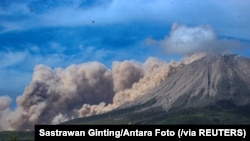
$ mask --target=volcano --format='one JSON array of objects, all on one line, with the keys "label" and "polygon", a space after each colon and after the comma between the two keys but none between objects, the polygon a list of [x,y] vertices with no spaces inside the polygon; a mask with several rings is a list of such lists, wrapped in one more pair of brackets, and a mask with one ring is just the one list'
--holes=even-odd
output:
[{"label": "volcano", "polygon": [[236,55],[208,55],[190,64],[171,70],[169,77],[158,86],[134,101],[129,102],[114,110],[103,114],[71,120],[61,124],[250,124],[250,113],[248,112],[250,107],[250,59]]}]

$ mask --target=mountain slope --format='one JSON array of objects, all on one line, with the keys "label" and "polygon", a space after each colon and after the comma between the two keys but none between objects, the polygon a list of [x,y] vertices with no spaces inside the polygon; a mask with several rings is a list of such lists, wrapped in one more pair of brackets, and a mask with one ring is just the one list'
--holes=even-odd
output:
[{"label": "mountain slope", "polygon": [[211,104],[214,102],[222,100],[231,100],[237,105],[242,105],[246,104],[250,102],[250,64],[250,60],[246,58],[239,57],[234,55],[220,56],[208,56],[201,59],[181,68],[181,69],[174,72],[158,87],[151,92],[145,95],[138,100],[132,103],[133,106],[138,103],[142,103],[156,97],[157,101],[154,106],[161,106],[168,110],[175,108],[183,108],[197,106],[203,106]]},{"label": "mountain slope", "polygon": [[236,55],[227,55],[223,56],[213,55],[209,55],[188,65],[182,67],[176,70],[172,71],[169,77],[155,89],[132,102],[127,103],[115,110],[104,114],[84,118],[80,118],[75,120],[63,123],[61,124],[100,124],[105,123],[116,124],[174,124],[195,123],[199,124],[204,123],[208,123],[212,124],[217,123],[227,123],[248,124],[250,123],[248,111],[250,103],[250,60],[247,58],[240,57]]}]

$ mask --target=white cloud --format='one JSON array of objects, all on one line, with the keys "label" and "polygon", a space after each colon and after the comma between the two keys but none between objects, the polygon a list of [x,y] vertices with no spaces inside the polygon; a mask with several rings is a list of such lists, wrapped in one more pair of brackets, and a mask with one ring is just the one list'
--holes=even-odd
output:
[{"label": "white cloud", "polygon": [[29,49],[31,52],[38,53],[40,52],[40,49],[38,45],[32,45]]},{"label": "white cloud", "polygon": [[207,25],[202,25],[194,27],[189,27],[185,25],[179,25],[175,23],[176,24],[173,24],[172,28],[169,34],[163,39],[158,41],[150,38],[145,41],[150,44],[155,44],[160,46],[163,47],[167,54],[180,54],[185,55],[192,54],[198,52],[206,52],[221,53],[234,49],[240,49],[244,48],[244,44],[240,42],[235,40],[223,39],[219,39],[216,35],[216,33],[211,26]]},{"label": "white cloud", "polygon": [[28,54],[26,53],[28,52],[0,52],[0,68],[4,68],[8,67],[13,66],[23,61],[24,61]]},{"label": "white cloud", "polygon": [[161,42],[160,40],[160,45],[165,49],[167,53],[176,53],[187,54],[192,53],[198,51],[198,52],[203,50],[205,48],[206,51],[212,44],[216,39],[216,37],[215,33],[211,27],[207,25],[195,27],[188,27],[184,25],[178,25],[174,24],[171,31],[169,36],[166,36]]},{"label": "white cloud", "polygon": [[81,48],[81,54],[83,57],[84,58],[87,60],[96,60],[100,61],[106,57],[111,55],[115,54],[115,53],[109,50],[103,49],[104,48],[99,48],[92,46],[82,47],[81,45],[80,50]]},{"label": "white cloud", "polygon": [[60,44],[61,43],[55,42],[51,42],[50,45],[50,50],[54,51],[58,53],[63,53],[65,51],[65,47]]}]

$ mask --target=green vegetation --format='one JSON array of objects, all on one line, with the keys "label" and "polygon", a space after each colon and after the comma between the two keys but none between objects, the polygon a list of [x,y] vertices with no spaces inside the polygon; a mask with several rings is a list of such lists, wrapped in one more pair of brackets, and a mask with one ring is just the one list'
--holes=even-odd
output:
[{"label": "green vegetation", "polygon": [[0,141],[34,141],[34,132],[30,131],[4,131],[0,132]]},{"label": "green vegetation", "polygon": [[250,106],[231,107],[229,108],[216,106],[209,106],[211,107],[195,108],[191,108],[176,112],[163,114],[163,115],[156,118],[152,120],[148,121],[148,123],[161,124],[240,124],[250,124],[250,113],[246,111],[250,108]]}]

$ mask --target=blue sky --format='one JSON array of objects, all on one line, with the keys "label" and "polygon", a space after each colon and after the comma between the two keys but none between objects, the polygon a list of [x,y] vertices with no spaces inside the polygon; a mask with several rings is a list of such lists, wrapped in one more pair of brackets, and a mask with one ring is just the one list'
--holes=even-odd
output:
[{"label": "blue sky", "polygon": [[[202,42],[207,38],[213,40],[213,44],[208,45],[224,46],[243,56],[250,56],[249,46],[250,38],[250,0],[208,0],[204,1],[196,0],[135,0],[131,1],[123,0],[10,0],[0,0],[0,92],[0,96],[9,95],[14,101],[17,95],[21,95],[24,89],[31,80],[34,67],[39,64],[44,64],[53,68],[60,67],[66,67],[71,64],[78,64],[90,61],[97,61],[103,63],[108,67],[112,67],[112,62],[116,61],[131,60],[131,59],[143,62],[149,57],[153,56],[167,61],[179,59],[186,54],[175,48],[173,40],[177,37],[182,37],[189,40],[183,44],[190,44],[193,48],[187,48],[193,52],[196,46],[205,44],[193,44],[193,40],[196,40],[196,36],[189,38],[194,32],[198,35],[212,35],[206,37]],[[177,23],[181,25],[177,33],[174,27]],[[239,50],[233,46],[239,46],[244,49]],[[186,46],[180,46],[181,50],[186,48]]]}]

